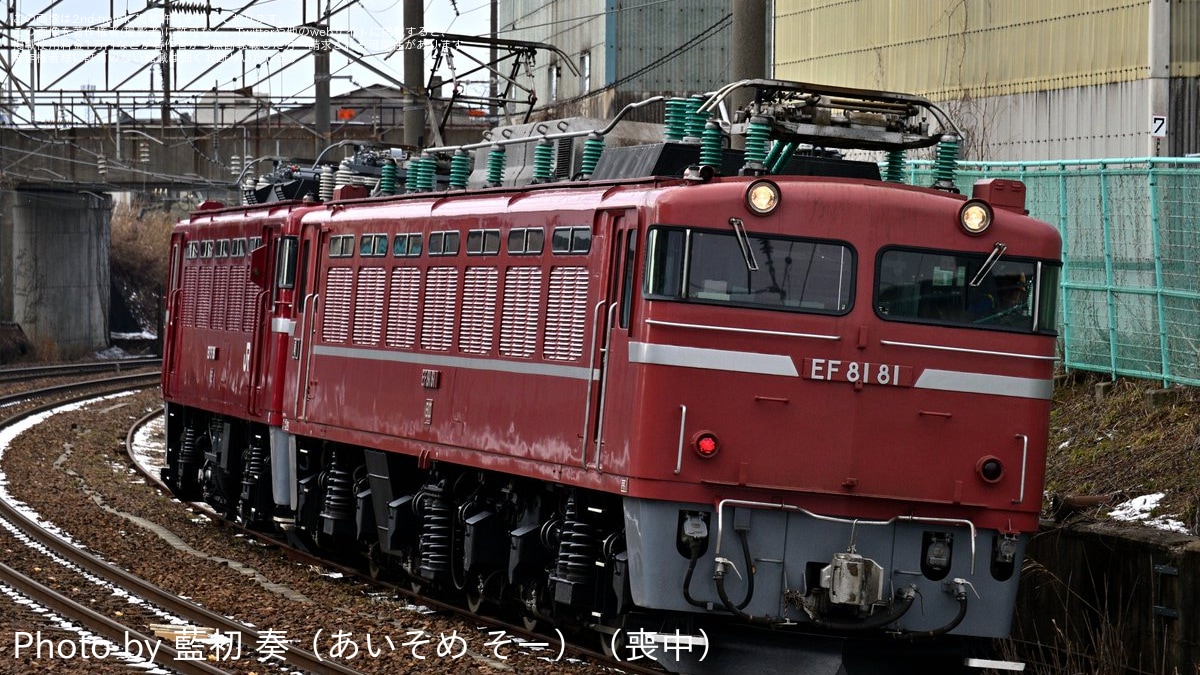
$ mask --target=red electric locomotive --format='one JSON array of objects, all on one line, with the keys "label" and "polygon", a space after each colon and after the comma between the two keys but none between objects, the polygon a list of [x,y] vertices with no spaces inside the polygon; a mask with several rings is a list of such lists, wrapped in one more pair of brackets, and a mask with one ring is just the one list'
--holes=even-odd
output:
[{"label": "red electric locomotive", "polygon": [[[186,307],[216,304],[217,285],[189,284],[189,269],[219,266],[202,242],[223,239],[226,220],[261,226],[264,248],[251,254],[248,274],[262,283],[256,332],[280,337],[270,348],[214,327],[170,330],[164,372],[172,485],[198,485],[230,514],[275,511],[277,520],[319,549],[360,552],[376,569],[407,575],[417,584],[462,592],[471,605],[508,607],[527,619],[595,629],[611,647],[630,635],[658,637],[665,667],[686,672],[728,672],[785,630],[784,660],[855,672],[904,672],[902,656],[947,647],[955,666],[963,665],[963,639],[1007,635],[1026,537],[1038,524],[1054,360],[1059,234],[1024,211],[1024,185],[1004,180],[980,181],[969,198],[954,189],[954,127],[936,107],[920,97],[768,80],[738,82],[704,99],[670,99],[666,143],[601,149],[605,128],[586,134],[575,180],[554,180],[553,157],[565,165],[579,131],[497,139],[471,179],[460,147],[444,190],[430,168],[441,148],[409,164],[410,194],[277,207],[286,217],[261,206],[196,214],[176,235],[180,251],[200,241],[202,256],[183,256],[172,281],[172,325],[190,326]],[[933,188],[896,183],[905,150],[938,145]],[[754,90],[754,101],[728,121],[709,118],[738,87]],[[841,149],[887,152],[886,182],[875,162],[848,160]],[[536,140],[531,175],[503,151]],[[246,379],[262,388],[246,402],[235,385]],[[708,635],[707,658],[681,646]],[[730,133],[743,139],[744,151],[726,147]],[[258,502],[272,483],[274,504]],[[255,408],[255,395],[279,404]]]}]

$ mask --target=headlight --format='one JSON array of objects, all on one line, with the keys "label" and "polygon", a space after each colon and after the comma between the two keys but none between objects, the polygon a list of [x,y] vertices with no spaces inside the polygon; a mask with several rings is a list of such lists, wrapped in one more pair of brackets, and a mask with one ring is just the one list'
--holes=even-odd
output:
[{"label": "headlight", "polygon": [[959,210],[959,224],[968,235],[977,236],[986,231],[992,222],[993,216],[992,208],[986,202],[978,200],[967,200]]},{"label": "headlight", "polygon": [[758,215],[766,215],[770,213],[778,206],[780,199],[780,192],[778,186],[769,180],[761,180],[751,183],[746,193],[746,202],[749,210]]}]

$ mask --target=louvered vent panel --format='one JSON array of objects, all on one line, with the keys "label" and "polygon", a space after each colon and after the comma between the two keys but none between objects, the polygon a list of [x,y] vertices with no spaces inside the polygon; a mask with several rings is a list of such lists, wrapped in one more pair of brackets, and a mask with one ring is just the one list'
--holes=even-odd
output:
[{"label": "louvered vent panel", "polygon": [[392,272],[386,342],[388,347],[410,349],[415,346],[416,338],[418,301],[420,293],[420,270],[415,268],[395,268]]},{"label": "louvered vent panel", "polygon": [[349,320],[353,274],[352,268],[347,267],[338,267],[329,269],[324,296],[325,307],[322,328],[322,340],[331,343],[345,343],[349,336]]},{"label": "louvered vent panel", "polygon": [[230,268],[225,265],[220,265],[215,268],[212,300],[213,310],[213,315],[209,326],[216,330],[227,330],[229,295],[230,291],[229,284],[229,276]]},{"label": "louvered vent panel", "polygon": [[427,275],[422,327],[421,347],[428,350],[447,351],[452,346],[458,287],[458,269],[451,267],[429,268]]},{"label": "louvered vent panel", "polygon": [[542,270],[536,267],[517,267],[506,270],[500,342],[500,353],[506,356],[522,358],[532,357],[536,348],[538,322],[541,314],[541,298]]},{"label": "louvered vent panel", "polygon": [[245,332],[253,332],[257,319],[257,299],[261,289],[250,280],[250,269],[247,267],[241,270],[243,289],[244,287],[243,304],[243,319],[242,330]]},{"label": "louvered vent panel", "polygon": [[381,267],[360,268],[355,295],[353,334],[353,343],[361,345],[379,345],[382,332],[382,312],[386,282],[386,271]]},{"label": "louvered vent panel", "polygon": [[[209,266],[202,266],[200,269],[199,288],[197,297],[204,298],[211,298],[213,290],[213,267]],[[197,317],[196,324],[197,328],[209,328],[211,313],[213,310],[213,302],[197,304]]]},{"label": "louvered vent panel", "polygon": [[543,355],[546,359],[564,361],[578,359],[582,356],[588,286],[587,268],[581,267],[559,267],[551,270],[549,283],[548,304]]},{"label": "louvered vent panel", "polygon": [[241,266],[227,268],[228,276],[229,294],[227,306],[227,329],[231,331],[244,331],[243,324],[245,309],[245,303],[244,299],[248,292],[247,286],[246,268]]},{"label": "louvered vent panel", "polygon": [[197,298],[199,291],[199,274],[198,267],[185,267],[183,274],[183,287],[182,300],[179,319],[184,326],[195,327],[197,320]]},{"label": "louvered vent panel", "polygon": [[494,343],[498,272],[495,267],[470,267],[466,272],[461,325],[458,344],[460,352],[482,354],[491,352]]}]

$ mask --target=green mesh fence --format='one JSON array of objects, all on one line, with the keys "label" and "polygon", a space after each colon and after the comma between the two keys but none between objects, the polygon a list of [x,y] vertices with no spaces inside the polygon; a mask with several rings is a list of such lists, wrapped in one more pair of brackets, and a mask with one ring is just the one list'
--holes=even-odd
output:
[{"label": "green mesh fence", "polygon": [[[1146,158],[1052,162],[961,163],[956,183],[963,194],[970,194],[972,183],[981,178],[1011,178],[1023,181],[1027,188],[1027,207],[1032,215],[1056,226],[1062,235],[1064,262],[1059,310],[1060,351],[1064,367],[1160,380],[1167,384],[1200,385],[1200,276],[1195,267],[1200,258],[1200,159]],[[933,182],[931,163],[922,161],[910,162],[907,174],[910,184],[929,185]]]}]

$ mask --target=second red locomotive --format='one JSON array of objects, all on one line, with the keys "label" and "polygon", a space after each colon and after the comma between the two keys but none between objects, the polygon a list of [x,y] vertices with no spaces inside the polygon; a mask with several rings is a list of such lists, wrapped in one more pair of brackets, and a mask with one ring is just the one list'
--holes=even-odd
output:
[{"label": "second red locomotive", "polygon": [[[203,498],[249,523],[282,523],[324,551],[362,555],[377,569],[464,594],[470,604],[508,607],[528,619],[595,629],[610,646],[628,631],[712,636],[731,624],[799,630],[850,671],[882,672],[853,646],[887,644],[902,654],[921,641],[1007,635],[1026,537],[1038,524],[1054,360],[1060,235],[1024,210],[1024,187],[1016,181],[982,181],[969,199],[953,189],[953,128],[937,108],[920,97],[758,79],[733,85],[703,101],[669,101],[667,130],[688,139],[599,151],[600,132],[587,136],[574,181],[546,175],[551,153],[536,149],[532,183],[502,184],[509,140],[495,142],[470,187],[460,159],[451,158],[449,190],[433,176],[434,153],[409,165],[411,194],[205,209],[179,225],[174,241],[163,389],[168,413],[168,480],[183,498]],[[847,160],[832,148],[889,152],[889,175],[905,150],[939,144],[938,185],[927,189],[881,180],[876,163]],[[749,108],[725,123],[706,117],[738,86],[756,91]],[[665,663],[685,672],[721,672],[718,640],[711,660]],[[574,144],[574,132],[533,135],[545,147]],[[725,148],[729,131],[744,135],[745,150]]]}]

